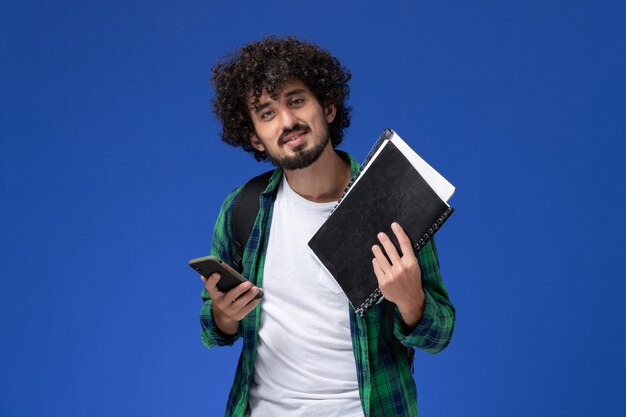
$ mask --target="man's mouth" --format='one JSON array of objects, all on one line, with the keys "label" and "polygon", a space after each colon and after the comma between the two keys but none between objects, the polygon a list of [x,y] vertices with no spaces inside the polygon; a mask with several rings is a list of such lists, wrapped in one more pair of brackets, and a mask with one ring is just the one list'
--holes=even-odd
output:
[{"label": "man's mouth", "polygon": [[282,143],[288,143],[296,140],[306,133],[305,131],[297,131],[287,135],[282,139]]},{"label": "man's mouth", "polygon": [[298,141],[301,137],[307,133],[308,133],[308,129],[304,128],[302,129],[295,130],[285,135],[281,138],[281,144],[285,144]]}]

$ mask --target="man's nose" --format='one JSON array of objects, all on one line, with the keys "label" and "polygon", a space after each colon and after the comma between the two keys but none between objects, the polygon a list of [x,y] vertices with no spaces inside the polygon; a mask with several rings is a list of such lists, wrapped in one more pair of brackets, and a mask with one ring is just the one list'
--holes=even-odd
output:
[{"label": "man's nose", "polygon": [[284,130],[285,129],[289,129],[293,127],[293,126],[297,124],[297,118],[293,112],[291,108],[285,108],[280,111],[280,119],[283,125]]}]

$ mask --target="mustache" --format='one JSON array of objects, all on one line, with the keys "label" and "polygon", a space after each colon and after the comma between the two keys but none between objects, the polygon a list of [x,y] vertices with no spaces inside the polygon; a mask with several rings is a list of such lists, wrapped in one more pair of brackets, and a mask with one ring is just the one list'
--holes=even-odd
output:
[{"label": "mustache", "polygon": [[310,129],[308,125],[304,124],[297,124],[288,129],[283,130],[279,138],[279,141],[282,142],[285,137],[295,131],[303,131],[304,133],[308,133]]}]

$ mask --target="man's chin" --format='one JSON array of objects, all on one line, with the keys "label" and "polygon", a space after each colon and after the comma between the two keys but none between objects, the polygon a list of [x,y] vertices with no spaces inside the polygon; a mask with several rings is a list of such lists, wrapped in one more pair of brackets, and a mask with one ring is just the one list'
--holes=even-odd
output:
[{"label": "man's chin", "polygon": [[[315,147],[310,149],[304,149],[298,150],[298,148],[294,149],[295,154],[281,158],[278,161],[270,156],[269,158],[273,164],[281,167],[286,170],[296,170],[303,169],[308,167],[318,160],[324,151],[324,147]],[[306,147],[302,144],[302,148]]]}]

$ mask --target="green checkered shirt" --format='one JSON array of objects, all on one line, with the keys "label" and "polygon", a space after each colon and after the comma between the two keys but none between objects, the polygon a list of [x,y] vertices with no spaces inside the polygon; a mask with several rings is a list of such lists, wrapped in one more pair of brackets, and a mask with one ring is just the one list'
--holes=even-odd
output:
[{"label": "green checkered shirt", "polygon": [[[361,404],[366,417],[393,416],[417,416],[417,395],[406,347],[416,347],[427,352],[436,353],[444,349],[451,340],[455,318],[455,311],[450,301],[440,274],[435,242],[431,240],[418,254],[418,261],[421,269],[423,287],[426,297],[423,317],[412,331],[407,331],[397,308],[393,312],[393,324],[391,314],[382,312],[384,303],[376,304],[362,318],[349,306],[351,335],[356,365]],[[231,337],[224,334],[216,327],[212,314],[212,304],[208,292],[203,289],[202,298],[204,302],[200,314],[202,342],[208,347],[231,345],[239,338],[243,338],[243,345],[234,380],[227,403],[226,416],[243,417],[248,405],[248,391],[252,382],[262,303],[241,321],[237,335]],[[264,263],[275,196],[283,174],[282,169],[278,168],[274,172],[266,189],[260,196],[260,208],[243,255],[243,274],[257,286],[262,287]],[[211,254],[219,257],[231,265],[235,250],[232,239],[231,223],[233,204],[242,187],[240,187],[226,197],[216,221],[212,243]],[[345,159],[349,159],[351,166],[351,176],[355,175],[360,165],[345,153],[339,152]]]}]

